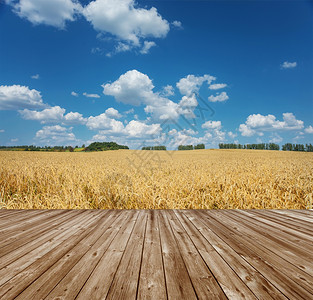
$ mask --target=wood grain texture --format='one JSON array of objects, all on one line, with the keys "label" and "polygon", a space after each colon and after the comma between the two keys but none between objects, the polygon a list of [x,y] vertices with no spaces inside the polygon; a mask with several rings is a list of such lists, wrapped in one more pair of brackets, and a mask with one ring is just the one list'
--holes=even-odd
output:
[{"label": "wood grain texture", "polygon": [[179,299],[313,299],[313,211],[285,210],[23,210],[0,210],[0,299]]}]

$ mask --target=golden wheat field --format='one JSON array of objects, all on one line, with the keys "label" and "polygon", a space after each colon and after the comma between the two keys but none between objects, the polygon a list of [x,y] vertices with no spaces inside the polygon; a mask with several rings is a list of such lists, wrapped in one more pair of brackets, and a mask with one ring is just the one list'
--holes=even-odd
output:
[{"label": "golden wheat field", "polygon": [[9,152],[0,152],[0,208],[39,209],[47,208],[58,209],[92,208],[143,209],[167,209],[258,208],[279,208],[298,209],[311,208],[313,187],[313,153],[308,153],[255,150],[204,150],[182,151],[145,151],[120,150],[113,151],[86,153]]}]

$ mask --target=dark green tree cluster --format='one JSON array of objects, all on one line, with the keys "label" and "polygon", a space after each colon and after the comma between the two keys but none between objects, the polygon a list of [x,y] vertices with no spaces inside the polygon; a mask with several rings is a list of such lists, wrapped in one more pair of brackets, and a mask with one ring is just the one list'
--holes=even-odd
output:
[{"label": "dark green tree cluster", "polygon": [[205,145],[203,144],[198,144],[194,146],[192,145],[180,145],[178,146],[178,150],[192,150],[201,149],[205,149]]},{"label": "dark green tree cluster", "polygon": [[166,146],[159,145],[161,146],[150,146],[142,147],[142,150],[166,150]]},{"label": "dark green tree cluster", "polygon": [[195,150],[200,149],[205,149],[205,145],[203,144],[198,144],[194,146],[194,148]]},{"label": "dark green tree cluster", "polygon": [[247,149],[266,150],[279,150],[280,148],[281,147],[277,144],[273,143],[266,143],[252,144],[240,145],[242,144],[228,143],[229,144],[220,143],[219,145],[219,149]]},{"label": "dark green tree cluster", "polygon": [[48,146],[43,146],[43,147],[31,145],[24,145],[20,146],[0,146],[0,149],[3,150],[11,150],[30,151],[42,151],[59,152],[63,152],[68,151],[73,152],[74,150],[75,149],[71,146],[52,146],[54,147]]},{"label": "dark green tree cluster", "polygon": [[307,145],[299,144],[295,144],[287,143],[283,145],[282,148],[283,151],[296,151],[309,152],[313,152],[313,145],[311,144],[305,144]]},{"label": "dark green tree cluster", "polygon": [[95,142],[89,145],[89,146],[85,148],[85,151],[99,151],[114,150],[125,149],[129,149],[129,147],[128,146],[120,145],[114,142]]}]

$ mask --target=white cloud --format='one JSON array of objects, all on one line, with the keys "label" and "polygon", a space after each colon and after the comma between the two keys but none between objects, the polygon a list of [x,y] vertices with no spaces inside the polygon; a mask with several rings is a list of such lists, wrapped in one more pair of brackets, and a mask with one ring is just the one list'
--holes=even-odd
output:
[{"label": "white cloud", "polygon": [[9,141],[13,142],[17,142],[18,140],[18,138],[14,138]]},{"label": "white cloud", "polygon": [[152,135],[153,136],[158,134],[162,131],[161,130],[160,124],[154,124],[148,125],[140,121],[136,120],[132,120],[127,124],[125,128],[126,134],[130,136],[131,137],[139,137],[141,138],[148,135]]},{"label": "white cloud", "polygon": [[150,48],[154,47],[155,45],[156,47],[156,43],[152,41],[144,41],[144,43],[142,49],[140,51],[141,54],[145,54],[149,53]]},{"label": "white cloud", "polygon": [[4,129],[0,129],[0,133],[4,133],[6,131]]},{"label": "white cloud", "polygon": [[216,90],[221,89],[227,87],[227,84],[221,83],[223,84],[211,84],[209,87],[210,90]]},{"label": "white cloud", "polygon": [[83,117],[83,115],[77,112],[70,112],[65,115],[62,121],[63,124],[85,124],[86,122],[86,118]]},{"label": "white cloud", "polygon": [[65,124],[83,124],[87,121],[86,120],[80,113],[76,112],[71,112],[67,114],[65,114],[66,109],[59,107],[61,106],[53,106],[55,107],[50,107],[41,111],[37,111],[26,109],[22,110],[18,110],[24,120],[33,120],[38,121],[43,124],[50,123],[60,123],[58,122]]},{"label": "white cloud", "polygon": [[[212,76],[205,75],[199,79],[192,75],[190,75],[180,81],[177,85],[186,95],[182,97],[181,101],[178,104],[172,101],[163,96],[165,92],[157,93],[153,93],[154,86],[151,79],[147,75],[135,70],[131,70],[121,75],[116,81],[102,85],[104,94],[114,96],[117,101],[127,104],[139,106],[140,105],[145,105],[144,111],[152,115],[152,118],[157,121],[169,119],[170,120],[177,120],[181,114],[188,118],[195,118],[193,111],[198,104],[198,103],[194,94],[190,92],[198,89],[203,82],[212,80]],[[164,90],[168,93],[172,93],[173,89],[171,86],[167,86]]]},{"label": "white cloud", "polygon": [[72,127],[68,128],[58,125],[54,125],[56,126],[44,126],[41,130],[37,131],[35,139],[39,141],[39,143],[47,145],[63,145],[67,143],[71,143],[71,144],[77,141],[76,137],[72,131]]},{"label": "white cloud", "polygon": [[216,96],[211,95],[211,96],[208,97],[208,100],[211,102],[221,102],[225,101],[229,99],[229,97],[226,92],[221,92],[219,95],[217,92]]},{"label": "white cloud", "polygon": [[157,99],[156,97],[156,100],[160,100],[160,102],[157,102],[157,101],[150,105],[147,105],[144,109],[145,112],[153,115],[154,119],[159,120],[176,120],[182,112],[182,111],[178,104],[171,101],[165,98],[161,98]]},{"label": "white cloud", "polygon": [[273,133],[271,136],[271,138],[269,142],[274,143],[281,143],[283,140],[283,138],[276,133]]},{"label": "white cloud", "polygon": [[227,133],[230,138],[235,139],[233,138],[237,137],[237,134],[230,131]]},{"label": "white cloud", "polygon": [[97,94],[89,94],[85,92],[82,94],[86,97],[91,98],[99,98],[101,97]]},{"label": "white cloud", "polygon": [[108,108],[105,112],[97,116],[90,116],[88,119],[86,124],[87,128],[95,130],[96,129],[104,129],[109,131],[118,133],[123,131],[124,127],[123,123],[120,121],[115,120],[115,118],[119,118],[121,116],[118,111],[113,108]]},{"label": "white cloud", "polygon": [[24,120],[34,120],[39,121],[42,123],[44,123],[56,121],[61,121],[65,112],[65,109],[60,107],[61,106],[55,106],[43,110],[41,111],[35,111],[27,109],[21,110],[19,112]]},{"label": "white cloud", "polygon": [[3,84],[0,88],[0,110],[16,110],[26,108],[38,108],[47,106],[43,102],[40,92],[34,89],[29,89],[29,87],[17,85],[7,86]]},{"label": "white cloud", "polygon": [[304,130],[306,133],[313,134],[313,128],[311,125],[306,128]]},{"label": "white cloud", "polygon": [[174,27],[181,29],[182,27],[182,23],[179,21],[176,20],[171,23]]},{"label": "white cloud", "polygon": [[77,97],[79,96],[79,94],[73,91],[71,93],[72,96]]},{"label": "white cloud", "polygon": [[148,37],[161,38],[166,36],[169,30],[169,23],[159,15],[155,7],[150,8],[152,9],[137,8],[134,0],[96,0],[91,2],[83,9],[83,13],[86,18],[93,26],[97,31],[108,33],[123,41],[127,41],[136,45],[140,45],[140,39]]},{"label": "white cloud", "polygon": [[297,62],[290,62],[286,61],[282,63],[281,66],[282,69],[291,69],[296,67],[297,66]]},{"label": "white cloud", "polygon": [[240,131],[242,136],[246,136],[248,137],[253,136],[256,132],[249,127],[245,124],[240,124],[239,128],[239,132]]},{"label": "white cloud", "polygon": [[114,96],[117,101],[127,104],[135,105],[139,105],[147,102],[150,97],[153,96],[152,90],[154,86],[148,76],[136,70],[131,70],[123,74],[119,78],[119,79],[110,84],[109,83],[102,85],[104,94]]},{"label": "white cloud", "polygon": [[63,29],[67,21],[74,21],[76,14],[80,12],[82,8],[80,4],[76,1],[68,0],[21,0],[12,0],[6,2],[11,4],[15,13],[22,18],[25,18],[29,21],[35,25],[39,24],[43,24],[52,26]]},{"label": "white cloud", "polygon": [[202,128],[207,129],[221,129],[221,121],[209,121],[205,122],[203,125],[202,123]]},{"label": "white cloud", "polygon": [[32,75],[31,77],[32,79],[36,79],[36,80],[40,78],[39,74],[35,74],[37,75]]},{"label": "white cloud", "polygon": [[254,134],[263,135],[263,131],[267,131],[290,130],[301,130],[303,127],[303,121],[296,119],[293,113],[283,113],[283,121],[276,120],[276,117],[273,115],[269,115],[265,116],[260,114],[255,114],[248,116],[247,120],[246,120],[245,124],[240,124],[239,130],[243,136],[253,136]]},{"label": "white cloud", "polygon": [[173,86],[169,85],[165,85],[167,86],[164,86],[161,92],[161,95],[167,97],[167,96],[171,96],[175,94],[174,91],[174,90]]},{"label": "white cloud", "polygon": [[200,88],[205,81],[209,84],[214,80],[217,78],[207,74],[202,76],[189,75],[179,80],[176,85],[182,95],[186,95],[188,96],[192,94],[193,93],[198,92]]},{"label": "white cloud", "polygon": [[126,116],[128,114],[133,114],[135,112],[133,108],[130,109],[126,111],[125,112]]},{"label": "white cloud", "polygon": [[105,113],[108,117],[115,118],[120,118],[121,116],[122,115],[118,112],[119,111],[115,109],[111,107],[112,108],[108,108],[105,112]]}]

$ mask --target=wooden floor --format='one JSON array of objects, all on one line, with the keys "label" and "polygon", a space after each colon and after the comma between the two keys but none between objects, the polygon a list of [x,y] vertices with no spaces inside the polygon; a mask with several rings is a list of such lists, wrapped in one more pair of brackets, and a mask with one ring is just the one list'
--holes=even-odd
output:
[{"label": "wooden floor", "polygon": [[0,210],[0,299],[7,299],[136,299],[235,299],[313,299],[313,211],[288,210],[45,210]]}]

